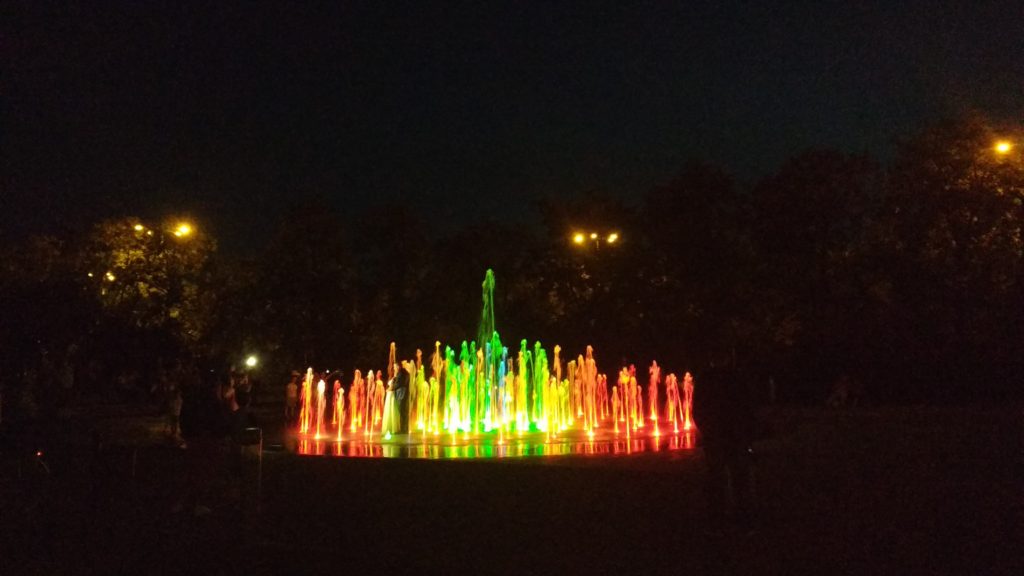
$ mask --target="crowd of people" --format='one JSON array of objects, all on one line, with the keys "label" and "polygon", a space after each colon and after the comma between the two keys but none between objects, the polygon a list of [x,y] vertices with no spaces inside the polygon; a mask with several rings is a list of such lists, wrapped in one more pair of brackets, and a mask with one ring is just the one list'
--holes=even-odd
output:
[{"label": "crowd of people", "polygon": [[255,423],[250,410],[254,394],[253,382],[247,373],[231,370],[226,377],[201,379],[185,387],[171,387],[167,404],[167,431],[174,438],[179,438],[176,434],[180,429],[180,447],[186,449],[187,488],[177,507],[191,506],[197,516],[211,512],[211,503],[225,500],[238,500],[240,492],[241,442],[245,429]]}]

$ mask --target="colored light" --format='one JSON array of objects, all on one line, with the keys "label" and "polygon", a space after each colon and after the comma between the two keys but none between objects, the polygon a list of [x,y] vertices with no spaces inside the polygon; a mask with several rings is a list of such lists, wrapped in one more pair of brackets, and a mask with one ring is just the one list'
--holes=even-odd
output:
[{"label": "colored light", "polygon": [[1013,146],[1012,143],[1006,140],[1000,140],[995,144],[994,148],[997,153],[1001,155],[1007,154],[1011,151]]},{"label": "colored light", "polygon": [[574,243],[578,244],[582,244],[585,240],[585,236],[581,233],[578,233],[574,235],[573,239]]},{"label": "colored light", "polygon": [[[609,385],[607,376],[599,371],[592,347],[564,365],[556,345],[551,363],[539,341],[532,348],[522,339],[518,355],[503,345],[492,322],[482,334],[493,334],[484,348],[464,343],[458,352],[435,341],[435,356],[428,364],[417,350],[416,362],[400,360],[392,343],[388,364],[392,369],[386,377],[382,371],[353,372],[353,380],[343,389],[337,387],[328,405],[326,381],[316,381],[310,367],[301,386],[298,433],[299,453],[325,454],[319,443],[312,452],[301,443],[331,434],[340,442],[343,426],[351,430],[346,451],[338,447],[325,452],[351,455],[488,458],[521,455],[592,454],[613,453],[609,443],[618,435],[620,421],[626,428],[626,453],[658,448],[659,420],[668,419],[675,430],[687,424],[692,393],[692,377],[688,374],[679,388],[674,375],[667,375],[665,410],[658,399],[660,368],[652,363],[650,386],[638,384],[634,368],[621,368],[617,388]],[[483,286],[484,318],[493,318],[494,281],[490,270]],[[408,371],[407,403],[398,404],[394,376]],[[403,439],[396,424],[409,421],[412,432]],[[576,232],[574,242],[585,243],[588,235],[597,238],[596,234]],[[251,368],[258,363],[254,355],[244,361]],[[408,447],[415,441],[423,441],[422,450]],[[563,430],[565,441],[550,444]],[[423,366],[429,366],[433,373],[427,381]],[[647,417],[654,422],[644,431]],[[605,238],[618,240],[616,232]]]},{"label": "colored light", "polygon": [[607,238],[607,242],[610,243],[614,243],[618,241],[619,237],[620,236],[616,233],[611,233]]},{"label": "colored light", "polygon": [[251,355],[246,358],[245,363],[246,367],[252,368],[256,366],[258,362],[258,360],[255,355]]}]

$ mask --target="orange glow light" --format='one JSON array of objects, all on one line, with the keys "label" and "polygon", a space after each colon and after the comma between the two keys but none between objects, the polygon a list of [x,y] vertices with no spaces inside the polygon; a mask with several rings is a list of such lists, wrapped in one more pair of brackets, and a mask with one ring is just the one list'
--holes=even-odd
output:
[{"label": "orange glow light", "polygon": [[173,234],[177,237],[182,237],[189,236],[193,231],[191,225],[187,223],[179,223],[177,227],[173,230]]}]

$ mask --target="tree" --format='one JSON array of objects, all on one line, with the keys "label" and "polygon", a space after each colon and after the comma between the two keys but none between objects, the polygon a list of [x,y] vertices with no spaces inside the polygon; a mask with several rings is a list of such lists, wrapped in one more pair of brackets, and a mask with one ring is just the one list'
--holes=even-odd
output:
[{"label": "tree", "polygon": [[265,250],[257,260],[235,268],[234,281],[227,284],[235,304],[229,304],[226,310],[230,315],[219,320],[224,338],[230,343],[221,347],[239,354],[245,346],[260,350],[272,365],[282,369],[300,369],[313,364],[322,369],[327,362],[354,361],[359,328],[355,320],[357,306],[353,283],[357,271],[353,265],[345,233],[345,223],[338,214],[320,199],[312,198],[304,201],[284,216]]},{"label": "tree", "polygon": [[964,384],[974,382],[992,386],[1007,380],[1007,374],[1020,373],[1019,351],[1023,342],[1019,328],[1024,318],[1021,313],[1024,209],[1024,165],[1018,152],[1002,156],[994,148],[998,133],[983,117],[969,116],[934,125],[902,143],[890,173],[890,191],[887,201],[896,262],[894,269],[897,305],[903,312],[893,327],[922,387],[941,382],[947,395],[965,392]]},{"label": "tree", "polygon": [[880,363],[876,342],[884,324],[888,278],[878,243],[882,234],[880,222],[884,185],[882,168],[866,156],[850,155],[830,150],[812,150],[788,160],[777,172],[761,180],[754,188],[753,198],[756,216],[755,239],[759,257],[759,280],[764,302],[770,302],[769,322],[782,330],[773,334],[776,345],[771,356],[778,358],[791,354],[791,363],[802,368],[794,377],[808,385],[803,393],[812,396],[824,395],[823,387],[844,373],[874,381],[872,369]]},{"label": "tree", "polygon": [[667,184],[652,189],[646,196],[640,219],[643,227],[638,288],[644,292],[643,299],[647,304],[646,314],[656,330],[650,339],[651,347],[666,346],[658,355],[681,356],[690,366],[706,361],[710,354],[721,354],[739,349],[746,360],[755,334],[750,307],[753,301],[754,283],[749,233],[750,209],[748,200],[728,174],[716,167],[701,162],[691,162],[685,165],[677,177]]},{"label": "tree", "polygon": [[139,218],[127,217],[103,221],[96,225],[85,239],[77,259],[77,271],[80,278],[86,279],[90,291],[111,316],[131,327],[141,330],[163,330],[184,345],[195,344],[203,335],[209,312],[205,296],[209,294],[211,274],[210,258],[216,249],[216,242],[210,235],[190,224],[174,222],[158,226],[145,225]]},{"label": "tree", "polygon": [[648,339],[648,310],[638,290],[637,274],[641,245],[635,210],[619,199],[600,192],[591,191],[567,202],[546,202],[541,205],[542,219],[545,225],[546,238],[536,256],[532,276],[538,280],[533,300],[547,309],[546,334],[568,351],[581,350],[589,344],[613,362],[651,352],[645,345]]},{"label": "tree", "polygon": [[75,390],[74,372],[83,357],[97,309],[95,302],[84,293],[76,277],[66,242],[54,236],[37,236],[0,250],[0,370],[0,391],[5,397],[5,417],[14,419],[27,414],[18,414],[22,398],[33,399],[27,403],[45,411],[53,408]]}]

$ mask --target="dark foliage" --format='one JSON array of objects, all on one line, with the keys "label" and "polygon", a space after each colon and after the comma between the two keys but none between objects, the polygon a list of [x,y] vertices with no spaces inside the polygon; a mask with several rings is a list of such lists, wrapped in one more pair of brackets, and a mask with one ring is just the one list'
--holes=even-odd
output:
[{"label": "dark foliage", "polygon": [[653,359],[675,371],[699,371],[711,359],[727,358],[777,382],[783,399],[819,402],[838,379],[860,382],[878,402],[1011,396],[1024,373],[1019,352],[1024,344],[1024,243],[1024,164],[1018,151],[1003,156],[993,152],[994,131],[979,118],[967,118],[931,127],[906,140],[888,168],[865,156],[818,149],[798,155],[748,189],[720,169],[701,163],[687,163],[673,180],[648,192],[638,207],[598,193],[541,205],[542,227],[534,230],[485,219],[469,222],[429,221],[401,206],[383,206],[366,213],[341,213],[317,199],[299,200],[256,259],[237,261],[216,255],[213,239],[200,235],[181,243],[157,228],[155,237],[126,219],[106,221],[87,234],[31,239],[2,251],[0,369],[8,411],[32,408],[32,394],[107,395],[143,390],[169,362],[186,359],[225,367],[258,350],[270,378],[310,365],[327,369],[382,368],[391,340],[405,359],[421,347],[428,356],[435,340],[454,346],[476,336],[484,271],[495,269],[497,328],[513,349],[523,337],[574,354],[593,343],[603,370],[614,371],[621,362],[644,365]]}]

